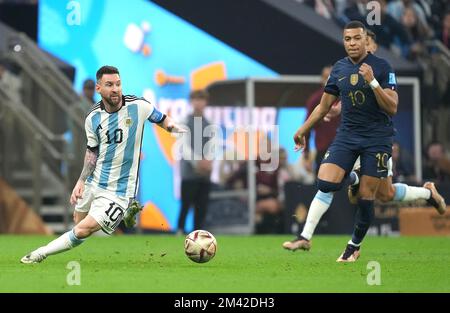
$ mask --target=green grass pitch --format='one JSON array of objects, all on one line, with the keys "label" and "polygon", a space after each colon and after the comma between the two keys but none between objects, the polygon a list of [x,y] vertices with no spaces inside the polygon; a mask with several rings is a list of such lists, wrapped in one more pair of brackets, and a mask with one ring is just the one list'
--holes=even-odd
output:
[{"label": "green grass pitch", "polygon": [[[49,257],[42,264],[25,265],[19,263],[19,259],[29,251],[48,242],[53,237],[35,236],[0,236],[0,292],[7,292],[202,292],[260,292],[283,293],[322,292],[450,292],[450,238],[402,237],[398,238],[368,237],[362,247],[360,260],[351,264],[339,264],[334,262],[345,246],[349,236],[315,236],[311,252],[298,251],[293,253],[282,249],[281,244],[291,236],[233,236],[217,235],[218,251],[214,259],[208,263],[198,264],[191,261],[184,255],[184,237],[164,235],[93,237],[72,251]],[[79,261],[81,276],[80,285],[68,285],[66,279],[71,270],[66,267],[70,261]],[[379,261],[381,285],[368,285],[367,276],[373,269],[366,269],[369,261]]]}]

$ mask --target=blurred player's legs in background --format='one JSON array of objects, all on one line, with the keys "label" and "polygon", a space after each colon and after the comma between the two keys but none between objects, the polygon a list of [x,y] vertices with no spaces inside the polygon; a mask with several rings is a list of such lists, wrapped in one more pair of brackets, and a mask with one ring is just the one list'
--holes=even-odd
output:
[{"label": "blurred player's legs in background", "polygon": [[[425,183],[423,187],[415,187],[400,183],[392,184],[392,159],[389,159],[388,166],[388,177],[381,180],[376,196],[376,199],[382,202],[389,202],[393,201],[400,202],[406,202],[420,200],[426,200],[430,205],[434,206],[440,214],[444,214],[446,209],[445,199],[438,193],[434,183],[429,182]],[[283,243],[284,248],[294,251],[298,249],[309,250],[311,245],[310,241],[314,233],[316,227],[324,213],[327,211],[333,199],[334,193],[323,193],[319,190],[311,203],[305,225],[301,234],[293,240]],[[360,161],[359,158],[355,163],[354,169],[349,176],[348,196],[351,203],[356,205],[359,194]]]},{"label": "blurred player's legs in background", "polygon": [[[440,214],[445,214],[446,206],[444,198],[439,194],[434,184],[435,183],[427,182],[421,187],[410,186],[403,183],[392,183],[393,172],[392,169],[392,158],[390,158],[388,162],[388,176],[386,179],[382,179],[376,195],[376,199],[382,202],[389,202],[393,201],[400,202],[407,202],[419,200],[426,200],[428,204],[432,205]],[[348,187],[348,194],[350,203],[355,204],[357,203],[359,184],[355,184]],[[359,177],[359,169],[360,165],[359,158],[355,164],[354,171]]]}]

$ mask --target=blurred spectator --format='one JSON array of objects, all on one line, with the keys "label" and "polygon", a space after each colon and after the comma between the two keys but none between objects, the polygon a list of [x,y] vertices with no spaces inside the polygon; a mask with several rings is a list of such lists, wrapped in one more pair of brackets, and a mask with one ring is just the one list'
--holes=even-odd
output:
[{"label": "blurred spectator", "polygon": [[280,148],[279,153],[279,160],[278,179],[279,195],[279,199],[283,206],[284,208],[284,199],[285,201],[284,192],[284,186],[286,182],[291,181],[295,179],[295,170],[293,166],[288,163],[288,156],[285,148]]},{"label": "blurred spectator", "polygon": [[408,47],[411,43],[410,39],[402,24],[401,24],[391,16],[388,14],[385,0],[381,0],[379,1],[381,8],[381,24],[372,26],[371,29],[376,35],[378,44],[392,50],[396,53],[400,55],[402,47]]},{"label": "blurred spectator", "polygon": [[394,142],[392,149],[393,174],[393,182],[402,182],[406,181],[410,182],[414,181],[415,183],[417,180],[414,174],[414,170],[413,161],[411,155],[404,150],[400,146],[398,142]]},{"label": "blurred spectator", "polygon": [[387,6],[387,13],[399,22],[401,22],[401,20],[404,14],[407,7],[410,7],[414,12],[417,17],[420,21],[422,23],[426,25],[427,21],[425,13],[423,9],[419,4],[412,0],[394,0],[396,1],[391,1]]},{"label": "blurred spectator", "polygon": [[369,29],[367,29],[368,42],[366,46],[367,51],[373,54],[377,51],[378,47],[378,45],[376,39],[376,34],[372,31]]},{"label": "blurred spectator", "polygon": [[425,41],[431,38],[432,33],[428,26],[418,19],[417,14],[411,5],[404,8],[402,17],[401,21],[409,38],[409,44],[404,44],[401,46],[402,50],[402,56],[406,58],[411,60],[415,60],[421,57],[427,57],[428,53],[425,46]]},{"label": "blurred spectator", "polygon": [[[262,171],[260,164],[271,161],[261,161],[259,158],[256,162],[256,195],[255,218],[255,229],[256,233],[276,233],[281,232],[282,223],[281,214],[283,209],[284,197],[283,189],[286,182],[293,179],[292,170],[291,166],[287,162],[287,156],[286,151],[282,148],[279,152],[279,165],[277,169],[269,171]],[[235,189],[248,188],[247,171],[247,161],[241,161],[238,170],[229,177],[226,183],[226,187]]]},{"label": "blurred spectator", "polygon": [[[267,233],[280,233],[282,230],[282,213],[284,206],[284,195],[283,191],[285,182],[292,179],[293,177],[289,172],[289,167],[287,163],[287,155],[285,150],[281,149],[279,152],[279,165],[277,169],[270,171],[265,171],[261,170],[260,164],[264,162],[257,160],[256,162],[257,166],[256,181],[256,189],[257,191],[255,213],[255,231],[260,234]],[[271,162],[269,160],[265,162]]]},{"label": "blurred spectator", "polygon": [[444,147],[441,142],[432,142],[427,146],[426,153],[426,159],[424,164],[423,173],[423,180],[431,180],[437,182],[446,182],[450,181],[450,160],[446,157]]},{"label": "blurred spectator", "polygon": [[227,185],[229,180],[239,169],[240,165],[243,161],[236,160],[236,155],[234,150],[230,150],[225,152],[223,159],[220,163],[219,170],[219,184],[224,187],[231,189],[242,189],[243,185],[242,181],[238,180],[236,181],[236,185],[233,186]]},{"label": "blurred spectator", "polygon": [[347,6],[344,11],[343,15],[341,19],[343,24],[344,25],[350,21],[352,20],[356,20],[366,24],[366,18],[367,12],[366,5],[367,1],[354,0],[350,0],[347,2]]},{"label": "blurred spectator", "polygon": [[83,87],[82,94],[90,103],[92,105],[96,103],[95,98],[94,100],[95,90],[95,81],[91,79],[86,79],[83,83]]},{"label": "blurred spectator", "polygon": [[437,32],[437,39],[438,39],[448,48],[446,49],[450,49],[450,11],[447,11],[442,21],[442,26]]},{"label": "blurred spectator", "polygon": [[9,95],[13,98],[14,101],[18,101],[19,103],[22,99],[21,96],[22,82],[20,78],[9,70],[6,63],[2,61],[0,61],[0,86],[4,88],[8,91]]},{"label": "blurred spectator", "polygon": [[[317,174],[318,169],[321,162],[330,144],[334,138],[336,134],[337,129],[340,123],[340,116],[332,118],[329,122],[320,122],[314,127],[315,135],[316,154],[315,157],[315,173]],[[326,82],[327,81],[331,71],[331,66],[327,66],[322,69],[321,78],[321,87],[314,92],[308,99],[306,103],[307,111],[308,109],[306,120],[311,114],[315,108],[320,102]],[[308,133],[305,138],[307,143],[304,150],[305,160],[312,160],[310,153],[309,142],[310,137],[310,133]]]},{"label": "blurred spectator", "polygon": [[314,171],[314,166],[313,161],[316,155],[316,151],[310,151],[309,154],[309,159],[305,159],[305,154],[303,153],[296,163],[291,166],[293,173],[294,180],[306,185],[311,185],[315,183],[316,174]]},{"label": "blurred spectator", "polygon": [[[194,229],[202,229],[203,224],[207,211],[211,182],[210,178],[212,167],[212,161],[206,159],[204,154],[203,149],[208,140],[208,137],[203,136],[204,129],[210,125],[204,115],[204,110],[208,103],[209,96],[207,92],[203,90],[195,90],[190,93],[189,99],[193,109],[193,113],[188,115],[184,124],[190,129],[190,133],[183,135],[187,142],[183,147],[183,157],[180,163],[181,177],[181,208],[178,223],[177,233],[182,234],[185,230],[185,222],[190,206],[193,205],[194,209]],[[196,144],[197,140],[201,140],[201,145]],[[194,124],[201,120],[201,125]],[[196,132],[197,128],[201,133]]]}]

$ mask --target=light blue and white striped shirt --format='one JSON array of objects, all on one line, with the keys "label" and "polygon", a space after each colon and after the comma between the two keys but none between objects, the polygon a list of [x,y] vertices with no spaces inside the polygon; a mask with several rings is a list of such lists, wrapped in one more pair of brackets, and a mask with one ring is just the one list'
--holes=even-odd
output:
[{"label": "light blue and white striped shirt", "polygon": [[128,95],[123,97],[123,104],[119,111],[108,113],[105,109],[102,101],[95,105],[86,117],[85,124],[85,129],[87,137],[87,145],[89,149],[98,147],[98,156],[95,171],[87,178],[87,183],[95,187],[101,192],[105,192],[111,196],[117,197],[124,200],[123,206],[128,199],[135,197],[137,185],[141,146],[144,126],[146,120],[155,123],[159,123],[164,120],[164,115],[160,112],[150,103],[143,98]]}]

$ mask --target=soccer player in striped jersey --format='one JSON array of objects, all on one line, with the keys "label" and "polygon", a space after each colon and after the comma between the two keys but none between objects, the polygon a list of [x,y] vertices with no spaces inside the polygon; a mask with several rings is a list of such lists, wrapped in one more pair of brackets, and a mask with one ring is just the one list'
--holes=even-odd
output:
[{"label": "soccer player in striped jersey", "polygon": [[122,219],[129,225],[134,223],[135,214],[141,209],[137,205],[129,206],[130,201],[134,200],[138,181],[139,160],[144,126],[147,120],[158,125],[169,132],[181,133],[186,132],[185,128],[175,123],[171,118],[160,112],[150,103],[144,99],[133,96],[122,96],[122,85],[118,69],[111,66],[103,66],[97,72],[96,76],[97,80],[96,91],[101,95],[102,99],[88,114],[85,121],[85,128],[87,139],[87,148],[82,172],[73,190],[70,200],[71,204],[75,205],[74,216],[75,227],[49,243],[33,251],[22,258],[20,262],[28,264],[41,262],[48,256],[69,250],[79,245],[88,237],[100,229],[108,234],[112,234]]}]

